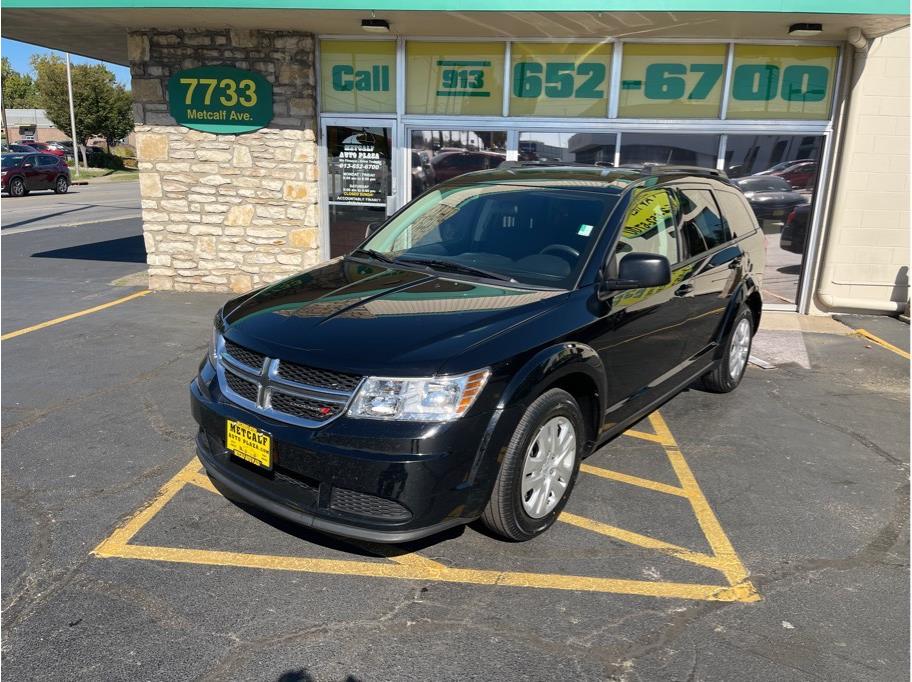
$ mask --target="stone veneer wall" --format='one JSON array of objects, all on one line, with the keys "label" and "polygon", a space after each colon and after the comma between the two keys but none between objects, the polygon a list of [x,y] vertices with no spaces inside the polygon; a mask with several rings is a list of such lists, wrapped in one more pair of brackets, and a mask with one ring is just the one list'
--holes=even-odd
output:
[{"label": "stone veneer wall", "polygon": [[[131,67],[144,234],[151,289],[242,292],[280,278],[319,261],[318,205],[314,57],[314,37],[307,33],[243,30],[156,30],[131,31],[128,44]],[[267,128],[245,135],[213,135],[178,126],[168,112],[167,81],[174,72],[203,65],[229,65],[263,74],[274,87],[274,118]]]}]

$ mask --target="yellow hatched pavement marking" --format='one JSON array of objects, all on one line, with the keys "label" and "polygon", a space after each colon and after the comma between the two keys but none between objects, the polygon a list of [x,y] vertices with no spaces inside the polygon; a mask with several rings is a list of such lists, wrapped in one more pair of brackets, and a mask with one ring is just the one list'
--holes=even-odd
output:
[{"label": "yellow hatched pavement marking", "polygon": [[726,577],[728,585],[646,581],[584,576],[450,567],[416,553],[401,554],[396,546],[353,541],[347,542],[377,556],[389,559],[389,563],[256,554],[132,544],[131,540],[187,484],[218,494],[196,457],[162,487],[156,496],[97,546],[92,553],[101,558],[119,558],[354,576],[580,591],[701,600],[752,602],[759,598],[732,546],[702,493],[663,418],[656,411],[649,419],[655,433],[627,432],[632,437],[660,444],[664,449],[681,484],[681,488],[584,464],[582,470],[601,477],[688,499],[713,553],[707,554],[566,512],[560,514],[561,521],[604,536],[663,553],[690,563],[719,571]]}]

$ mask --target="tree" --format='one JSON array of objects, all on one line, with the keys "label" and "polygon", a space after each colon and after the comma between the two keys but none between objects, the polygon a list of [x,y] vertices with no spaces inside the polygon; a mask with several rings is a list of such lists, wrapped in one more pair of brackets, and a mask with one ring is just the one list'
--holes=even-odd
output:
[{"label": "tree", "polygon": [[5,108],[39,108],[39,100],[33,79],[28,75],[17,72],[12,66],[8,58],[2,57],[2,103]]},{"label": "tree", "polygon": [[[102,136],[110,146],[128,134],[134,127],[131,95],[125,88],[116,82],[114,75],[108,68],[100,64],[94,65],[79,64],[71,66],[76,127],[80,142],[91,136]],[[57,55],[44,56],[32,55],[31,64],[37,76],[35,83],[40,103],[50,121],[58,128],[72,138],[70,123],[65,61]]]}]

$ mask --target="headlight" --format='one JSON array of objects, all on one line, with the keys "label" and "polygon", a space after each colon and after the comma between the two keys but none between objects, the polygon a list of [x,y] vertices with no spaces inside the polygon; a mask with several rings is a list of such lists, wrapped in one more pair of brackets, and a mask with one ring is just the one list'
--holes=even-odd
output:
[{"label": "headlight", "polygon": [[213,327],[212,333],[209,344],[208,355],[209,360],[213,367],[217,366],[218,353],[221,339],[221,335],[217,327]]},{"label": "headlight", "polygon": [[427,378],[402,378],[368,377],[361,386],[348,413],[350,417],[408,421],[446,421],[458,418],[465,414],[483,389],[490,375],[489,370],[485,369],[458,376],[442,376]]}]

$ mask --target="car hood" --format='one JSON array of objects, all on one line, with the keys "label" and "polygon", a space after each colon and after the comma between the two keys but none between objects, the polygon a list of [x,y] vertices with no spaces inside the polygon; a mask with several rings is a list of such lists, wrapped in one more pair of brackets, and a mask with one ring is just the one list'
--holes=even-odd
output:
[{"label": "car hood", "polygon": [[469,349],[535,318],[557,305],[564,291],[526,289],[468,281],[421,271],[369,264],[365,261],[347,258],[335,260],[225,304],[225,337],[268,355],[318,367],[362,374],[432,375],[439,372],[445,363]]}]

